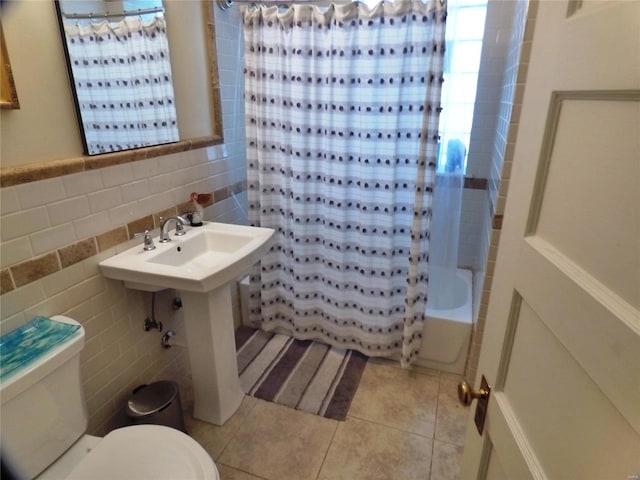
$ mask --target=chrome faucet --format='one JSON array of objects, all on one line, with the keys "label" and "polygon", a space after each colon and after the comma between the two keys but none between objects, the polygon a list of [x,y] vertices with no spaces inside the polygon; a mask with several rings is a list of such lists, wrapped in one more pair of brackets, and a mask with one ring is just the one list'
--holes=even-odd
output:
[{"label": "chrome faucet", "polygon": [[181,236],[185,234],[184,226],[189,224],[188,220],[180,216],[172,216],[163,221],[161,219],[161,231],[159,241],[161,243],[166,243],[171,241],[168,231],[169,231],[169,225],[171,221],[176,221],[175,236]]}]

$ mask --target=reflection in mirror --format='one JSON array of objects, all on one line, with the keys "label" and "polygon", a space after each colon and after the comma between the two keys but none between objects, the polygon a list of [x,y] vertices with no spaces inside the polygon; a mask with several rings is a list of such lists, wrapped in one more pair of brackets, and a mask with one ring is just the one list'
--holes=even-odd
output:
[{"label": "reflection in mirror", "polygon": [[166,25],[162,0],[58,0],[56,5],[67,58],[85,151],[88,156],[173,142],[179,140]]}]

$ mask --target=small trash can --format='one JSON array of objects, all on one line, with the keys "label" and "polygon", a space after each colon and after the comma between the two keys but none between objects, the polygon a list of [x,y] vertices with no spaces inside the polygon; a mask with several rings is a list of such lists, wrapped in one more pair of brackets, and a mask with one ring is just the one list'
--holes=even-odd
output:
[{"label": "small trash can", "polygon": [[186,433],[186,429],[184,423],[179,391],[177,384],[171,381],[160,381],[147,385],[141,385],[134,390],[126,405],[126,414],[131,420],[133,424],[155,424],[168,426],[182,431]]}]

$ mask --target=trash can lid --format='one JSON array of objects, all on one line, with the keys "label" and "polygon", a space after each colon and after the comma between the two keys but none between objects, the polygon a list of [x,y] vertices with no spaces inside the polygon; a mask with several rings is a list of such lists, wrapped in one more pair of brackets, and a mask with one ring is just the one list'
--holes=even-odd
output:
[{"label": "trash can lid", "polygon": [[160,381],[138,387],[130,398],[127,403],[127,414],[131,417],[144,417],[158,412],[166,407],[177,397],[178,391],[178,387],[176,383],[171,381]]}]

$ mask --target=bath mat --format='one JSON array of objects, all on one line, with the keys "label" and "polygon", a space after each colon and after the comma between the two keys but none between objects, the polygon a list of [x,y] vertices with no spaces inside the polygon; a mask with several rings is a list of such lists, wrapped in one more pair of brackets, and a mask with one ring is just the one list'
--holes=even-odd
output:
[{"label": "bath mat", "polygon": [[340,349],[309,340],[298,340],[286,335],[265,332],[248,327],[242,326],[236,332],[236,346],[239,375],[242,387],[247,395],[321,416],[338,420],[345,420],[352,400],[358,385],[368,357],[356,351]]}]

